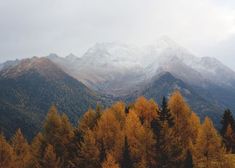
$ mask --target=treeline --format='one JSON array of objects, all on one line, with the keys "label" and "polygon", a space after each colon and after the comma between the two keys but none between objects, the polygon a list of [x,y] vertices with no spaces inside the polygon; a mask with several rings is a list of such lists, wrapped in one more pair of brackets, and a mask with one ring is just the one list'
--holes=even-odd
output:
[{"label": "treeline", "polygon": [[148,100],[143,97],[138,98],[133,104],[127,106],[122,102],[117,102],[109,108],[103,109],[98,106],[95,110],[89,109],[79,121],[77,127],[73,127],[65,114],[59,114],[55,106],[51,107],[45,120],[42,131],[35,136],[31,143],[28,143],[19,129],[11,140],[7,141],[3,134],[0,135],[0,168],[193,168],[233,168],[231,153],[235,151],[235,137],[234,131],[235,123],[230,111],[225,111],[222,122],[221,137],[214,127],[212,121],[207,117],[201,125],[199,118],[190,108],[184,100],[180,93],[176,90],[167,101],[164,97],[159,107],[154,100]]}]

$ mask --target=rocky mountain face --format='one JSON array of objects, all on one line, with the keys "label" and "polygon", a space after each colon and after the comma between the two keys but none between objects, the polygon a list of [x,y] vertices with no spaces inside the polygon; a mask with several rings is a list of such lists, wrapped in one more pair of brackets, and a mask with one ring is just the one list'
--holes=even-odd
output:
[{"label": "rocky mountain face", "polygon": [[9,135],[13,133],[18,128],[22,128],[23,132],[29,137],[34,136],[30,133],[36,133],[40,128],[44,118],[50,106],[54,104],[58,107],[59,111],[66,113],[74,124],[77,123],[78,117],[84,113],[89,107],[95,107],[98,102],[105,104],[105,98],[88,88],[83,84],[67,74],[47,58],[37,58],[35,57],[31,59],[25,59],[15,66],[3,69],[0,73],[0,128]]}]

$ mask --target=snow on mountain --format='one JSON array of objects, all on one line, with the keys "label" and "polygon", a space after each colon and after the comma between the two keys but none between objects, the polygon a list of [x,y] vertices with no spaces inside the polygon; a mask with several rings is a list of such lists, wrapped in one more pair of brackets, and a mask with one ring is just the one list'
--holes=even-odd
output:
[{"label": "snow on mountain", "polygon": [[53,61],[60,65],[65,71],[91,88],[115,95],[127,93],[130,89],[137,88],[144,83],[148,82],[155,76],[163,72],[169,72],[178,78],[192,85],[203,87],[205,87],[209,84],[213,84],[221,86],[232,86],[235,80],[235,72],[230,69],[214,58],[204,57],[198,57],[192,54],[192,53],[169,38],[165,36],[156,41],[153,45],[146,46],[141,48],[129,45],[117,43],[97,43],[92,47],[80,58],[75,57],[73,54],[63,58],[53,55],[47,56]]}]

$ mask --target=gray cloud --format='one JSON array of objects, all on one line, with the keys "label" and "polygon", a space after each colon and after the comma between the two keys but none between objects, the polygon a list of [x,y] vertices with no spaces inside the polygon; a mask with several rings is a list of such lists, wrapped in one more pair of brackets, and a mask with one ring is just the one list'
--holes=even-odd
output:
[{"label": "gray cloud", "polygon": [[[83,0],[70,0],[66,1],[62,0],[0,0],[0,61],[37,55],[39,56],[54,52],[60,55],[66,55],[72,52],[76,55],[80,56],[88,48],[97,42],[115,41],[119,41],[127,43],[133,43],[137,45],[144,45],[152,42],[161,35],[167,35],[171,37],[194,52],[199,55],[214,55],[210,50],[222,41],[229,39],[235,34],[235,4],[233,0],[179,0],[175,1],[171,0]],[[227,56],[230,60],[235,60],[232,56]],[[224,54],[222,48],[219,58]],[[235,65],[231,65],[235,70]]]}]

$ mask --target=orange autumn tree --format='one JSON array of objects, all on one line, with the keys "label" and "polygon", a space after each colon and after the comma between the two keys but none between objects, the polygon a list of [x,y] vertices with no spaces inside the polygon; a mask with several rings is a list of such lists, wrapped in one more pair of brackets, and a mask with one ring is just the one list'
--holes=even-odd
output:
[{"label": "orange autumn tree", "polygon": [[[195,167],[196,168],[205,168],[222,167],[231,168],[235,166],[230,163],[233,157],[229,152],[224,149],[221,138],[213,125],[212,121],[206,118],[202,126],[199,117],[190,109],[180,92],[176,91],[170,97],[168,102],[165,98],[163,105],[159,108],[155,101],[141,97],[131,104],[127,105],[121,101],[114,103],[111,107],[104,109],[97,107],[96,110],[90,109],[85,113],[79,121],[76,128],[70,122],[67,116],[58,112],[55,106],[51,107],[45,120],[42,130],[33,139],[30,146],[19,129],[9,144],[3,135],[0,135],[0,168],[42,168],[46,167],[51,168],[73,168],[77,167],[88,168],[166,168],[176,167],[187,168]],[[232,127],[229,125],[224,136],[229,143],[227,143],[229,150],[231,148],[234,135]]]},{"label": "orange autumn tree", "polygon": [[204,167],[208,168],[215,167],[226,167],[230,168],[230,166],[228,166],[228,163],[225,157],[225,149],[222,144],[222,140],[218,133],[214,127],[212,122],[207,116],[202,126],[200,128],[198,136],[196,140],[196,143],[194,147],[194,163],[195,167]]},{"label": "orange autumn tree", "polygon": [[44,168],[44,167],[51,168],[62,168],[60,161],[59,157],[58,159],[57,157],[53,146],[49,144],[48,144],[46,148],[45,149],[44,155],[43,156],[42,163],[41,167]]},{"label": "orange autumn tree", "polygon": [[135,112],[131,110],[128,114],[126,120],[126,125],[125,130],[130,149],[131,153],[131,158],[135,166],[142,167],[147,167],[155,165],[154,157],[155,153],[154,146],[156,142],[153,136],[153,133],[149,127],[145,127],[142,125],[140,120]]},{"label": "orange autumn tree", "polygon": [[3,134],[1,132],[0,137],[0,168],[14,168],[15,166],[15,154],[12,147],[11,146],[7,141]]},{"label": "orange autumn tree", "polygon": [[90,130],[87,130],[87,131],[84,135],[83,141],[81,142],[80,147],[80,152],[78,156],[75,164],[79,167],[84,167],[89,168],[98,167],[96,168],[100,167],[99,156],[100,153],[94,133]]},{"label": "orange autumn tree", "polygon": [[190,108],[179,91],[175,91],[171,96],[168,103],[169,108],[174,117],[174,125],[173,130],[175,138],[177,142],[179,149],[180,147],[182,151],[180,155],[179,156],[178,160],[182,163],[186,156],[186,154],[190,147],[190,143],[192,140],[192,135],[191,131],[192,131],[191,117],[192,113]]},{"label": "orange autumn tree", "polygon": [[30,167],[30,163],[32,158],[30,151],[30,146],[27,141],[24,137],[20,129],[18,129],[13,137],[11,141],[11,144],[13,148],[15,155],[15,161],[14,161],[18,168],[28,168]]},{"label": "orange autumn tree", "polygon": [[115,160],[119,161],[121,156],[122,150],[124,143],[124,134],[122,130],[121,125],[117,118],[116,118],[115,114],[112,109],[106,109],[103,113],[98,122],[97,125],[94,129],[97,140],[99,145],[99,149],[102,151],[101,154],[101,160],[103,160],[105,156],[109,153],[113,156]]},{"label": "orange autumn tree", "polygon": [[56,107],[54,106],[52,106],[49,111],[45,121],[42,134],[46,144],[51,144],[53,147],[55,151],[57,158],[58,156],[61,160],[61,164],[64,166],[66,166],[70,164],[69,161],[69,154],[70,152],[68,146],[69,146],[71,141],[73,138],[74,134],[73,127],[69,121],[67,116],[65,114],[61,115],[58,112]]},{"label": "orange autumn tree", "polygon": [[139,117],[141,120],[141,122],[146,121],[147,123],[151,123],[151,121],[157,117],[158,106],[155,102],[155,101],[151,99],[149,100],[148,100],[144,97],[140,97],[135,101],[134,105],[134,109],[136,113]]},{"label": "orange autumn tree", "polygon": [[105,161],[102,163],[102,168],[120,168],[119,164],[118,164],[116,160],[115,162],[115,160],[111,154],[108,154]]}]

